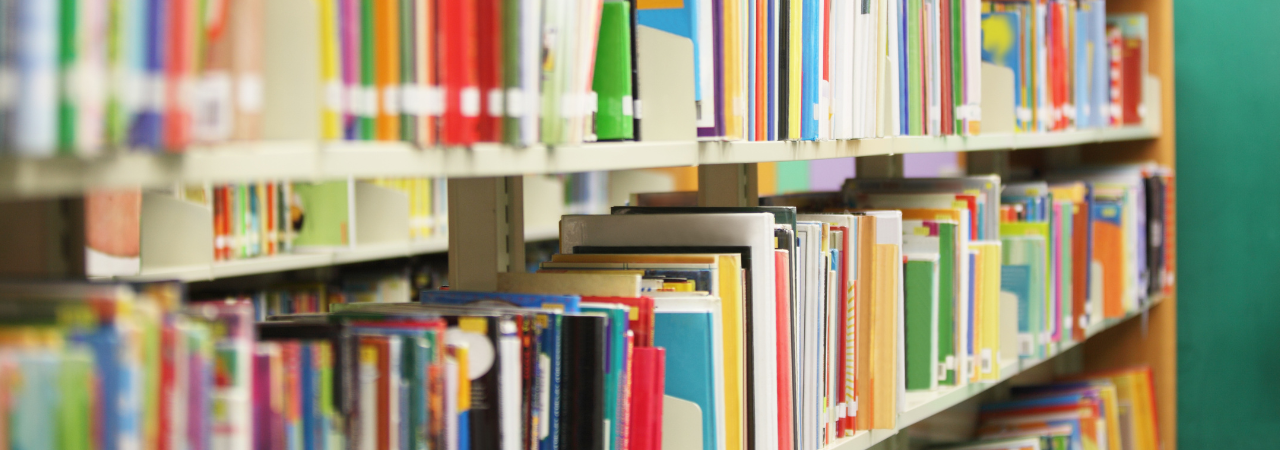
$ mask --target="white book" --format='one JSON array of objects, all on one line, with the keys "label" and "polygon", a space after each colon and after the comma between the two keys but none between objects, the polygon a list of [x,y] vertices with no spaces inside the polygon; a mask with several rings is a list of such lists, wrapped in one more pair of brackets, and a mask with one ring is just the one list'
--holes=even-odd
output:
[{"label": "white book", "polygon": [[502,319],[499,324],[499,382],[500,445],[502,450],[519,450],[523,442],[522,427],[522,369],[521,365],[522,347],[515,322],[510,319]]},{"label": "white book", "polygon": [[567,254],[576,252],[579,247],[749,247],[748,254],[744,255],[744,267],[750,261],[749,288],[752,294],[750,310],[753,327],[747,330],[753,343],[753,361],[758,362],[750,369],[756,382],[750,388],[750,399],[754,404],[756,415],[752,417],[755,443],[778,443],[777,428],[778,420],[776,374],[776,354],[776,300],[774,260],[774,216],[767,213],[740,213],[736,214],[678,214],[587,216],[564,216],[561,221],[560,251]]}]

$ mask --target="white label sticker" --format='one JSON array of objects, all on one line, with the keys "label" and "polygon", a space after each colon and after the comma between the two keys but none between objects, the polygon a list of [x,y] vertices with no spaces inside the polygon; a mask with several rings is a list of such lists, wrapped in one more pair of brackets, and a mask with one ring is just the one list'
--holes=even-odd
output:
[{"label": "white label sticker", "polygon": [[356,86],[345,86],[345,108],[347,113],[355,115],[363,115],[363,111],[362,107],[363,103],[362,90],[360,86]]},{"label": "white label sticker", "polygon": [[489,89],[487,96],[487,110],[489,117],[499,118],[504,116],[503,91],[499,88]]},{"label": "white label sticker", "polygon": [[476,86],[463,88],[460,95],[460,111],[463,116],[470,118],[479,116],[481,105],[481,94]]},{"label": "white label sticker", "polygon": [[[329,110],[340,113],[345,112],[344,108],[343,93],[343,87],[341,83],[335,80],[326,83],[324,87],[326,106]],[[244,88],[243,84],[239,87],[238,91],[243,97]]]},{"label": "white label sticker", "polygon": [[1076,119],[1076,108],[1073,104],[1067,103],[1063,109],[1063,113],[1065,117],[1072,120]]},{"label": "white label sticker", "polygon": [[589,91],[587,95],[584,98],[583,112],[588,111],[594,113],[598,113],[599,98],[597,92],[593,91]]},{"label": "white label sticker", "polygon": [[936,379],[939,381],[945,381],[947,377],[947,368],[945,363],[937,363],[936,366],[937,370]]},{"label": "white label sticker", "polygon": [[141,84],[143,85],[140,106],[145,110],[158,112],[164,110],[165,86],[165,81],[163,76],[149,74],[144,77]]},{"label": "white label sticker", "polygon": [[982,349],[981,354],[981,373],[985,374],[992,373],[994,368],[992,349]]},{"label": "white label sticker", "polygon": [[945,360],[945,365],[948,370],[954,370],[956,367],[956,359],[953,354],[952,356],[947,356]]},{"label": "white label sticker", "polygon": [[639,98],[634,101],[634,112],[633,117],[636,119],[642,119],[642,102]]},{"label": "white label sticker", "polygon": [[982,121],[982,108],[978,105],[970,105],[968,113],[968,120],[975,121]]},{"label": "white label sticker", "polygon": [[367,87],[362,90],[362,115],[369,117],[373,117],[377,115],[379,111],[378,108],[377,90],[373,87]]},{"label": "white label sticker", "polygon": [[509,87],[506,92],[506,116],[516,118],[525,116],[525,101],[524,94],[521,88],[517,87]]},{"label": "white label sticker", "polygon": [[968,115],[969,107],[966,105],[957,105],[954,109],[953,113],[955,120],[968,120]]},{"label": "white label sticker", "polygon": [[432,116],[441,116],[445,111],[444,90],[438,86],[427,86],[425,89],[425,102],[426,114]]},{"label": "white label sticker", "polygon": [[1019,107],[1016,111],[1016,116],[1019,121],[1024,122],[1031,122],[1033,115],[1030,109],[1023,107]]},{"label": "white label sticker", "polygon": [[402,112],[401,103],[401,91],[399,86],[386,86],[382,92],[382,103],[383,107],[381,113],[388,115],[398,115]]},{"label": "white label sticker", "polygon": [[1018,338],[1019,354],[1025,356],[1031,356],[1034,351],[1034,343],[1031,335],[1026,333],[1019,333]]},{"label": "white label sticker", "polygon": [[622,97],[621,103],[622,115],[627,116],[634,116],[634,109],[633,100],[630,94]]},{"label": "white label sticker", "polygon": [[842,419],[847,417],[845,406],[844,402],[836,405],[835,411],[837,419]]},{"label": "white label sticker", "polygon": [[416,116],[425,114],[422,87],[414,84],[401,85],[401,106],[405,114]]}]

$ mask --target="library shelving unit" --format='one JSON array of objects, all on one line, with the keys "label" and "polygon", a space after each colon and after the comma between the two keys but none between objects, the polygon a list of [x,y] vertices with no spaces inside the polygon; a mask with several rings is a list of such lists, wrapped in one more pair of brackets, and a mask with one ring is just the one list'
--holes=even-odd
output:
[{"label": "library shelving unit", "polygon": [[[1111,0],[1106,4],[1112,13],[1143,12],[1149,17],[1149,71],[1144,89],[1147,114],[1143,125],[1108,129],[1026,134],[996,131],[969,137],[910,137],[818,142],[704,142],[691,137],[675,140],[584,144],[575,146],[513,148],[496,145],[477,145],[471,148],[421,148],[401,143],[263,141],[194,147],[180,154],[124,153],[88,158],[30,158],[0,157],[0,201],[27,205],[6,210],[53,214],[57,208],[37,204],[42,198],[75,197],[87,189],[122,186],[169,187],[179,183],[214,183],[269,179],[316,180],[414,176],[448,178],[448,236],[409,244],[354,246],[348,249],[188,266],[148,272],[131,280],[175,279],[197,281],[448,251],[450,287],[462,290],[494,290],[500,272],[524,271],[524,241],[555,239],[559,231],[552,226],[525,227],[524,180],[525,175],[697,166],[699,206],[748,206],[758,203],[756,163],[858,157],[859,174],[902,177],[904,153],[963,152],[970,173],[1007,173],[1011,164],[1053,165],[1152,161],[1175,168],[1172,2],[1153,0]],[[840,440],[829,449],[859,450],[878,445],[904,448],[910,427],[932,427],[931,420],[965,405],[972,407],[1007,381],[1043,375],[1049,364],[1081,370],[1099,370],[1145,364],[1153,367],[1160,438],[1165,450],[1176,448],[1176,295],[1156,298],[1140,311],[1123,318],[1104,321],[1089,329],[1087,341],[1062,347],[1043,360],[1001,360],[1002,380],[907,395],[895,429],[873,430]],[[12,271],[14,261],[0,262],[0,272],[23,275],[67,274],[75,252],[62,253],[71,261],[26,260],[24,270]],[[22,233],[32,228],[12,227],[12,214],[0,214],[0,226]],[[30,247],[50,246],[58,238],[30,243]],[[1054,149],[1045,151],[1009,152],[1024,149]]]}]

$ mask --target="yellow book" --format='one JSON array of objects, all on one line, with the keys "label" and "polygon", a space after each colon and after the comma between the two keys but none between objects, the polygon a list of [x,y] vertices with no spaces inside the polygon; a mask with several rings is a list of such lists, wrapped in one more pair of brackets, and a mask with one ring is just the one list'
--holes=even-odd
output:
[{"label": "yellow book", "polygon": [[337,21],[339,16],[335,10],[335,1],[320,1],[320,34],[321,78],[324,85],[325,97],[322,103],[322,123],[321,130],[323,139],[339,140],[343,138],[342,110],[343,87],[339,68],[340,60],[338,40],[340,36],[337,29]]},{"label": "yellow book", "polygon": [[869,377],[859,376],[859,385],[868,381],[871,385],[872,416],[870,427],[874,429],[892,429],[896,427],[897,405],[896,399],[898,382],[897,371],[898,307],[897,296],[901,263],[900,247],[892,244],[875,244],[875,264],[872,293],[875,298],[872,305],[872,370]]},{"label": "yellow book", "polygon": [[745,63],[743,59],[743,32],[741,24],[741,2],[731,0],[723,2],[724,25],[724,50],[723,54],[724,60],[723,68],[724,86],[723,104],[725,124],[725,137],[732,139],[742,139],[744,134],[743,125],[745,110],[745,100],[743,90],[743,67]]},{"label": "yellow book", "polygon": [[976,304],[975,325],[977,333],[976,340],[977,369],[975,373],[975,381],[996,380],[1000,378],[1000,312],[1000,281],[1001,243],[992,241],[979,241],[971,243],[971,247],[977,254],[975,267],[977,284],[976,289]]}]

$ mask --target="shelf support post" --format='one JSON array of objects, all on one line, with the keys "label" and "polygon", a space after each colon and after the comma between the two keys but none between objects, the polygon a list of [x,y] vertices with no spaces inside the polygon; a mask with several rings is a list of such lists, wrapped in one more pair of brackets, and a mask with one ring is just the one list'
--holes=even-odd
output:
[{"label": "shelf support post", "polygon": [[889,178],[904,178],[904,161],[903,154],[890,154],[884,155],[868,156],[857,158],[855,164],[856,175],[860,177]]},{"label": "shelf support post", "polygon": [[484,178],[454,179],[448,180],[449,242],[448,260],[450,288],[455,290],[484,291],[496,291],[498,272],[523,272],[525,267],[524,244],[523,178],[519,176]]},{"label": "shelf support post", "polygon": [[740,207],[757,206],[759,202],[757,164],[753,163],[740,164],[702,165],[698,167],[698,206],[707,207]]}]

